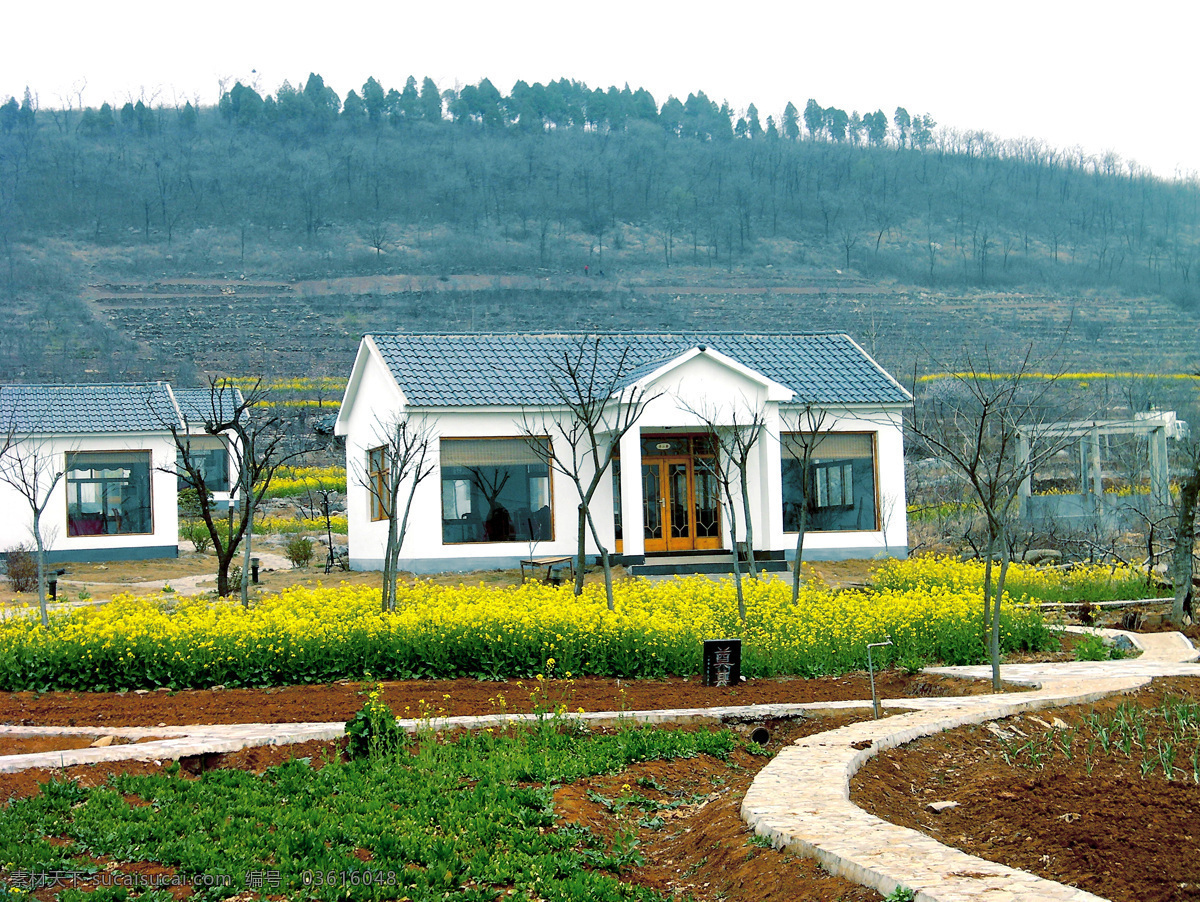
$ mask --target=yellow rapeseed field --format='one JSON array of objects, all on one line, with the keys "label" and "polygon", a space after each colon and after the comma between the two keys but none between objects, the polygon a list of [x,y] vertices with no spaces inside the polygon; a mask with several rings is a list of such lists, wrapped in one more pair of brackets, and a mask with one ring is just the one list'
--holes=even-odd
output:
[{"label": "yellow rapeseed field", "polygon": [[344,466],[329,466],[323,467],[303,466],[301,467],[282,467],[276,472],[268,491],[268,497],[287,497],[303,495],[310,491],[325,489],[344,493],[346,489],[346,471]]},{"label": "yellow rapeseed field", "polygon": [[[235,602],[196,599],[119,597],[108,605],[55,615],[46,630],[32,617],[16,616],[0,624],[0,689],[93,689],[295,684],[343,679],[438,677],[523,677],[542,672],[551,657],[558,671],[634,678],[699,673],[703,639],[737,637],[743,640],[743,673],[749,676],[834,674],[866,666],[866,644],[890,636],[896,645],[883,651],[883,661],[967,663],[984,659],[979,598],[968,567],[940,562],[940,580],[919,562],[906,563],[916,570],[906,587],[838,593],[816,584],[805,587],[799,605],[793,605],[788,582],[746,580],[747,621],[739,623],[733,584],[695,576],[656,583],[630,579],[617,585],[615,612],[607,610],[602,587],[590,587],[577,599],[568,588],[529,583],[521,587],[439,586],[421,582],[400,590],[396,612],[380,613],[380,590],[361,587],[296,588],[262,599],[247,611]],[[1042,647],[1052,641],[1037,611],[1009,607],[1002,630],[1005,649]]]}]

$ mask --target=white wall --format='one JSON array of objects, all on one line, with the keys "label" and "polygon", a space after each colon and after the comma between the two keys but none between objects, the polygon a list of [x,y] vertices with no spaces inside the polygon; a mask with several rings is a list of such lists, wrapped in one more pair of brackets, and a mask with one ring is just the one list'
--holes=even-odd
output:
[{"label": "white wall", "polygon": [[[42,518],[42,537],[54,560],[103,560],[177,554],[178,543],[177,480],[175,473],[175,447],[170,437],[162,434],[133,434],[30,438],[21,443],[17,453],[26,453],[35,446],[39,456],[47,456],[53,466],[45,468],[42,485],[48,484],[54,471],[64,473],[53,491]],[[77,451],[149,451],[151,455],[151,491],[153,532],[149,534],[125,535],[69,536],[67,528],[66,453]],[[32,514],[28,502],[10,485],[0,483],[0,509],[6,513],[0,520],[0,552],[25,542],[32,544]]]}]

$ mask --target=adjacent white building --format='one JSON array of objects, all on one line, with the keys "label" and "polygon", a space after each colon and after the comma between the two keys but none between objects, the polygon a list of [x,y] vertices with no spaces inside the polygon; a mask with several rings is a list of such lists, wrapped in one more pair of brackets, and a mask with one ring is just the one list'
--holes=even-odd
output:
[{"label": "adjacent white building", "polygon": [[[194,443],[190,453],[204,462],[209,489],[217,496],[229,489],[230,446],[224,437],[204,435],[204,421],[213,417],[209,389],[174,392],[166,382],[70,385],[0,385],[0,444],[10,445],[0,457],[0,471],[41,500],[53,483],[41,521],[41,533],[51,561],[94,561],[175,557],[178,552],[178,454],[171,427]],[[0,481],[0,552],[33,543],[31,506],[21,489]]]},{"label": "adjacent white building", "polygon": [[[388,426],[405,417],[425,423],[433,435],[434,471],[416,489],[409,531],[400,554],[400,567],[420,573],[514,566],[523,558],[573,554],[576,548],[578,497],[569,479],[551,469],[530,445],[529,432],[555,442],[555,422],[566,415],[555,387],[565,355],[599,338],[598,374],[622,373],[616,403],[640,390],[654,398],[620,442],[614,467],[591,505],[606,545],[626,566],[675,565],[732,553],[729,518],[736,517],[738,539],[746,535],[740,498],[731,510],[721,502],[713,460],[719,448],[708,423],[720,430],[758,409],[767,425],[751,455],[746,486],[757,558],[780,561],[794,557],[798,512],[807,507],[805,558],[822,559],[907,554],[902,435],[902,412],[911,405],[911,395],[846,335],[833,333],[768,334],[619,332],[599,336],[561,333],[501,334],[373,334],[363,337],[335,428],[346,439],[350,557],[354,569],[381,567],[389,522],[367,486],[377,475]],[[804,410],[824,416],[806,487],[801,483],[795,434],[807,428]]]}]

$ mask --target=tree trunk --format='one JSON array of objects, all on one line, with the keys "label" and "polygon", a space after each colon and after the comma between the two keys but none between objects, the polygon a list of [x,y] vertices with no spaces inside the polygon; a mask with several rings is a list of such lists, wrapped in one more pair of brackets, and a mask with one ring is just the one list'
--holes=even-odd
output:
[{"label": "tree trunk", "polygon": [[1195,535],[1195,519],[1198,496],[1200,492],[1200,469],[1194,469],[1180,486],[1180,497],[1172,566],[1172,576],[1175,594],[1170,618],[1173,625],[1183,627],[1185,613],[1191,616],[1192,604],[1193,557]]},{"label": "tree trunk", "polygon": [[734,501],[730,487],[726,484],[725,491],[727,508],[729,515],[730,531],[730,539],[732,546],[732,568],[735,585],[739,619],[744,624],[746,620],[746,611],[738,550],[738,544]]},{"label": "tree trunk", "polygon": [[1010,553],[1008,542],[1002,540],[1001,563],[992,610],[992,618],[990,635],[989,648],[992,670],[993,691],[998,692],[1002,691],[1002,685],[1000,669],[1000,640],[1001,604],[1007,572],[1010,562]]},{"label": "tree trunk", "polygon": [[995,549],[995,537],[989,534],[988,541],[985,551],[985,569],[983,591],[983,615],[981,635],[986,649],[988,646],[988,640],[991,622],[992,574],[993,557]]},{"label": "tree trunk", "polygon": [[252,542],[254,526],[253,519],[255,511],[252,495],[248,492],[247,501],[246,529],[243,537],[244,543],[243,566],[242,570],[240,591],[243,608],[249,608],[249,586],[252,552]]},{"label": "tree trunk", "polygon": [[584,504],[580,504],[578,511],[578,539],[577,562],[574,589],[574,594],[579,597],[583,592],[586,562],[586,542],[587,520],[587,510]]},{"label": "tree trunk", "polygon": [[591,530],[594,539],[596,543],[604,575],[607,606],[610,611],[615,611],[615,598],[613,588],[610,553],[602,541],[591,513],[590,506],[581,508],[586,517],[586,521]]},{"label": "tree trunk", "polygon": [[36,554],[39,607],[42,627],[48,627],[48,609],[46,597],[45,562],[45,552],[40,527],[40,511],[35,509],[33,519],[33,529],[36,546]]},{"label": "tree trunk", "polygon": [[602,546],[600,550],[600,554],[604,577],[607,607],[611,611],[615,611],[615,600],[610,559],[608,550]]},{"label": "tree trunk", "polygon": [[234,529],[233,525],[234,511],[232,503],[229,504],[225,542],[216,541],[218,530],[213,529],[214,545],[218,558],[217,591],[219,597],[224,598],[231,594],[231,588],[229,584],[229,569],[236,551],[236,546],[233,540]]},{"label": "tree trunk", "polygon": [[[746,528],[745,532],[747,549],[749,575],[757,580],[758,576],[753,545],[753,534],[750,503],[748,495],[747,467],[744,460],[739,463],[739,472],[741,487],[741,491]],[[737,548],[735,543],[734,551],[736,556]]]},{"label": "tree trunk", "polygon": [[[385,552],[381,598],[381,611],[386,612],[394,609],[395,603],[395,574],[393,566],[397,543],[397,521],[393,515],[389,520],[389,526]],[[392,498],[392,510],[395,510],[395,496]]]},{"label": "tree trunk", "polygon": [[801,570],[803,547],[807,522],[807,506],[806,499],[803,500],[799,514],[798,532],[793,573],[792,605],[798,605],[801,580]]},{"label": "tree trunk", "polygon": [[[413,499],[420,479],[414,475],[407,498],[403,515],[398,524],[394,515],[389,525],[388,549],[385,576],[386,610],[395,611],[398,591],[398,558],[405,539]],[[393,511],[396,506],[398,495],[393,498]]]}]

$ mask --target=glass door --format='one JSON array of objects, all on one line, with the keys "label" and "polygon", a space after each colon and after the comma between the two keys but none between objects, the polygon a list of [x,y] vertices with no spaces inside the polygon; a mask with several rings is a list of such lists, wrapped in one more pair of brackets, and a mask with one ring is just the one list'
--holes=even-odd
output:
[{"label": "glass door", "polygon": [[642,461],[644,546],[646,552],[666,552],[666,541],[664,526],[666,504],[662,489],[663,473],[663,464],[659,461]]}]

